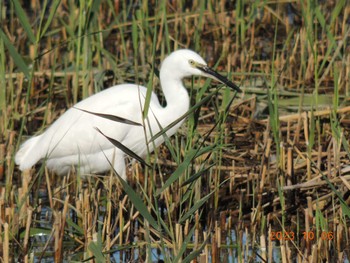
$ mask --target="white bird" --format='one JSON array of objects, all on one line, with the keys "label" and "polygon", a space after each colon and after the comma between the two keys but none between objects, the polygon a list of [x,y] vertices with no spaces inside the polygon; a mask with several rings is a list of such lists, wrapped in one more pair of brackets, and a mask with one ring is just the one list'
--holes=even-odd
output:
[{"label": "white bird", "polygon": [[[79,170],[81,174],[100,173],[111,170],[110,162],[115,170],[122,178],[126,179],[125,152],[115,146],[104,136],[108,136],[119,142],[142,158],[146,156],[147,152],[158,146],[164,141],[163,136],[158,137],[154,142],[149,144],[147,150],[147,143],[153,135],[157,134],[160,130],[179,118],[189,110],[190,100],[188,93],[183,84],[181,79],[194,75],[205,76],[215,79],[236,90],[241,91],[237,86],[207,66],[202,57],[191,50],[183,49],[174,52],[164,59],[160,71],[160,84],[166,100],[166,106],[162,108],[156,95],[152,93],[149,109],[148,121],[143,121],[143,111],[147,88],[136,84],[125,84],[117,85],[102,91],[81,101],[67,111],[59,118],[41,135],[32,137],[22,144],[15,157],[15,161],[21,171],[28,169],[38,162],[45,160],[47,168],[60,175],[68,173],[72,167]],[[88,112],[112,115],[145,125],[141,126],[112,121],[95,115]],[[169,137],[174,134],[184,121],[180,122],[166,132]],[[104,137],[98,130],[102,131]]]}]

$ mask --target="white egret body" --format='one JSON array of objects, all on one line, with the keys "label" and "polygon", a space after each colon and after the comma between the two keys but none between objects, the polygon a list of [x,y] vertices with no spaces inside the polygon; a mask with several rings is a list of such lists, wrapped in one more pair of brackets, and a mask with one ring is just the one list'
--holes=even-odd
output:
[{"label": "white egret body", "polygon": [[[208,67],[203,59],[196,53],[190,50],[179,50],[172,53],[163,61],[160,71],[160,82],[166,101],[166,107],[161,106],[156,95],[152,93],[148,117],[149,121],[142,121],[143,109],[147,88],[136,84],[122,84],[109,88],[83,100],[67,111],[42,134],[31,138],[22,144],[15,157],[15,162],[19,165],[20,171],[30,168],[41,160],[46,159],[46,166],[58,174],[65,174],[73,167],[80,170],[80,174],[101,173],[110,170],[109,160],[118,174],[126,179],[125,158],[126,154],[121,150],[113,145],[109,140],[94,128],[98,128],[105,135],[118,141],[138,155],[144,157],[148,152],[146,143],[151,137],[160,131],[158,121],[162,127],[166,127],[189,110],[189,96],[182,82],[183,78],[193,75],[199,75],[213,78],[239,91],[238,87]],[[113,115],[141,124],[145,123],[145,127],[112,121],[80,110]],[[183,122],[183,120],[167,131],[167,136],[173,135]],[[154,145],[158,146],[164,141],[161,135],[155,140]],[[153,143],[149,143],[149,150],[153,151]]]}]

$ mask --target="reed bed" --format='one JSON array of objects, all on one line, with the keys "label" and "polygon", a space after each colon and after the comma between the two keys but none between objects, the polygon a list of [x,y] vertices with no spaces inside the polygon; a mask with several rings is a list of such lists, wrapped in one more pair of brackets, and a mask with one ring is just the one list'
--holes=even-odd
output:
[{"label": "reed bed", "polygon": [[[350,107],[348,98],[350,86],[350,4],[346,1],[223,1],[68,1],[26,1],[0,1],[0,180],[0,253],[2,262],[88,262],[349,262],[350,179],[349,156]],[[14,155],[22,141],[37,132],[41,132],[77,101],[115,84],[128,82],[142,84],[159,92],[158,68],[162,59],[177,48],[190,48],[201,53],[208,63],[240,85],[244,93],[236,95],[212,82],[199,79],[186,80],[192,100],[192,106],[186,122],[174,138],[167,138],[163,145],[147,157],[151,169],[135,162],[130,164],[127,183],[111,173],[81,177],[78,171],[62,177],[53,174],[40,164],[29,171],[20,172],[14,163]]]}]

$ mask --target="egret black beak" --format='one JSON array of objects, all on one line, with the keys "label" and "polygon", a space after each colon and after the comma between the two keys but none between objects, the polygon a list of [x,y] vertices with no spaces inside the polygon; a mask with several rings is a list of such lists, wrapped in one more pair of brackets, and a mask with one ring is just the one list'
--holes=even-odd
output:
[{"label": "egret black beak", "polygon": [[199,64],[197,64],[196,67],[200,70],[216,80],[229,87],[238,92],[241,92],[241,89],[235,84],[214,70],[209,67],[205,65]]}]

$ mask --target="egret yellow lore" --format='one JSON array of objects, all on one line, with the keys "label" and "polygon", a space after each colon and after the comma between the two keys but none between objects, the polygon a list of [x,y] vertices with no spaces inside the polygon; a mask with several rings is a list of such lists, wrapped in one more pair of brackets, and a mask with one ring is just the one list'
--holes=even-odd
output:
[{"label": "egret yellow lore", "polygon": [[[125,152],[111,143],[105,136],[109,137],[117,141],[141,157],[145,157],[148,151],[152,151],[164,141],[163,136],[158,137],[154,142],[147,144],[151,137],[159,132],[162,127],[166,127],[189,110],[190,100],[188,93],[182,82],[183,78],[195,75],[213,78],[235,90],[240,91],[239,87],[209,67],[200,55],[188,49],[176,50],[165,58],[160,68],[160,84],[166,100],[166,107],[161,106],[156,95],[152,92],[147,122],[142,120],[147,88],[136,84],[123,84],[114,86],[98,93],[83,100],[68,110],[59,118],[42,134],[29,139],[22,144],[15,156],[15,161],[21,171],[27,169],[45,159],[47,168],[60,175],[68,173],[72,168],[79,169],[81,174],[101,173],[111,170],[110,164],[111,162],[116,172],[125,179],[126,173]],[[94,115],[88,112],[112,115],[131,121],[130,123],[118,122]],[[170,137],[174,134],[184,121],[180,121],[165,133]],[[145,127],[133,123],[145,124]]]}]

